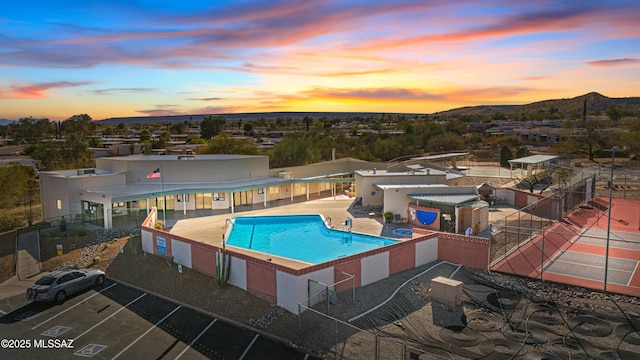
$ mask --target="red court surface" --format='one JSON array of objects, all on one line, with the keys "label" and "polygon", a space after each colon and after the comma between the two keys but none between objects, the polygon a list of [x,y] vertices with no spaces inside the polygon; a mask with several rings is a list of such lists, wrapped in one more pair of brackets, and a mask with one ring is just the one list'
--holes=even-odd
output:
[{"label": "red court surface", "polygon": [[516,250],[494,266],[490,270],[600,290],[605,290],[605,264],[607,264],[606,279],[606,291],[640,297],[640,200],[628,199],[612,199],[610,231],[607,231],[608,221],[608,198],[596,198],[590,204],[592,208],[580,208],[564,219]]}]

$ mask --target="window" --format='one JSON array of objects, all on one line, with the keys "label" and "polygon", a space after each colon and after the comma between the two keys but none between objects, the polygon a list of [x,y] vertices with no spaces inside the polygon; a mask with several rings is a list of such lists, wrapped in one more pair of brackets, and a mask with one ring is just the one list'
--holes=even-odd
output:
[{"label": "window", "polygon": [[258,188],[258,194],[264,194],[264,188]]},{"label": "window", "polygon": [[177,201],[180,202],[189,202],[189,194],[178,194],[177,197]]},{"label": "window", "polygon": [[56,201],[56,208],[59,210],[63,209],[62,208],[62,200],[58,199]]},{"label": "window", "polygon": [[72,274],[67,274],[58,279],[57,283],[60,284],[67,282],[73,279]]},{"label": "window", "polygon": [[225,199],[225,193],[213,193],[213,200],[216,201],[224,201]]}]

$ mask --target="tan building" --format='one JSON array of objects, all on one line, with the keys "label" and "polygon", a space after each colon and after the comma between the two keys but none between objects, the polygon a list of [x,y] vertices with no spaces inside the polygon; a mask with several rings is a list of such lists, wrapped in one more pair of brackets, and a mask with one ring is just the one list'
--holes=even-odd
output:
[{"label": "tan building", "polygon": [[[417,204],[416,196],[453,193],[446,188],[466,185],[465,175],[459,171],[428,163],[428,158],[419,158],[395,164],[375,163],[348,158],[295,167],[270,169],[268,156],[230,155],[136,155],[134,156],[97,158],[95,168],[44,172],[40,173],[43,218],[47,221],[64,220],[92,223],[105,228],[122,227],[137,227],[153,207],[158,208],[160,219],[169,223],[178,219],[260,208],[319,197],[345,194],[355,198],[355,202],[363,208],[378,208],[398,214],[401,220],[409,217],[409,204]],[[475,190],[473,194],[465,190],[466,199],[478,194],[474,187],[464,187]],[[453,207],[457,210],[462,205],[467,205],[467,201]],[[463,225],[455,225],[456,230]]]}]

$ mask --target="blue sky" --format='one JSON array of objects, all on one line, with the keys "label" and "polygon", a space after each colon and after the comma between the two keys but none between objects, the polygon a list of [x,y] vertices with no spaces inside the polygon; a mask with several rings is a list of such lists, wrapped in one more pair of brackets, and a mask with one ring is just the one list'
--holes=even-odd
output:
[{"label": "blue sky", "polygon": [[527,2],[483,1],[324,1],[187,1],[74,1],[6,3],[0,16],[0,118],[43,117],[56,120],[85,112],[95,119],[130,116],[279,111],[333,111],[430,113],[463,106],[498,104],[522,104],[553,98],[569,98],[595,91],[611,97],[639,96],[640,72],[640,4],[636,1],[543,1]]}]

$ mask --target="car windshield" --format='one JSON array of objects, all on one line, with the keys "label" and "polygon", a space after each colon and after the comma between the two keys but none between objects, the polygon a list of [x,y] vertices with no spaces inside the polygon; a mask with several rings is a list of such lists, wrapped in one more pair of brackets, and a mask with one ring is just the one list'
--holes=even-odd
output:
[{"label": "car windshield", "polygon": [[35,282],[36,285],[49,285],[53,283],[56,279],[56,278],[48,276],[46,276],[40,279]]}]

